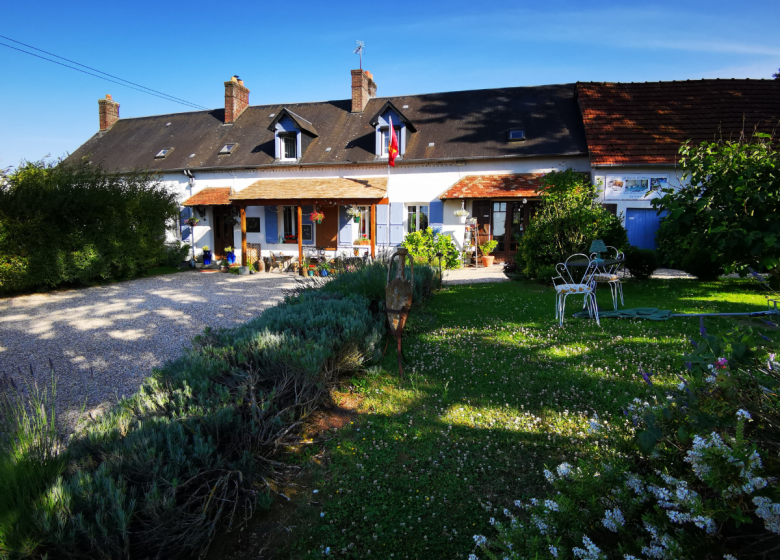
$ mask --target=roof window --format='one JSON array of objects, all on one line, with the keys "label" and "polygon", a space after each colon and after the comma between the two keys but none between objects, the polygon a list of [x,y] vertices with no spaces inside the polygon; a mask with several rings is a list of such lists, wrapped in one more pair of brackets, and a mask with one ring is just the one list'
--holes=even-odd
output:
[{"label": "roof window", "polygon": [[220,150],[219,155],[230,155],[237,144],[233,143],[229,143],[229,144],[224,145],[222,149]]},{"label": "roof window", "polygon": [[155,159],[164,159],[170,152],[174,148],[165,148],[163,149],[162,149],[155,155]]},{"label": "roof window", "polygon": [[517,129],[513,130],[510,130],[508,134],[508,141],[524,141],[526,138],[524,129]]}]

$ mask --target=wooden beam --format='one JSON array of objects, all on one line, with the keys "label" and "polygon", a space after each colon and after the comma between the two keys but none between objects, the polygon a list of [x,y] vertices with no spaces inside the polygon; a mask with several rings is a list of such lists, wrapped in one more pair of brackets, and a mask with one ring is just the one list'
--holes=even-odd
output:
[{"label": "wooden beam", "polygon": [[303,263],[302,236],[302,208],[299,204],[297,207],[297,236],[299,256],[299,272],[301,276],[304,276]]},{"label": "wooden beam", "polygon": [[376,258],[376,204],[372,204],[370,210],[370,230],[371,254],[372,258]]},{"label": "wooden beam", "polygon": [[352,205],[389,204],[389,199],[386,197],[381,199],[373,198],[346,198],[342,199],[336,198],[330,199],[326,198],[312,199],[238,199],[231,202],[232,205],[241,207],[252,206],[277,205],[287,206],[308,205],[325,205],[329,204]]},{"label": "wooden beam", "polygon": [[240,211],[241,237],[241,258],[242,266],[247,267],[247,241],[246,236],[247,232],[246,225],[246,208],[241,206]]}]

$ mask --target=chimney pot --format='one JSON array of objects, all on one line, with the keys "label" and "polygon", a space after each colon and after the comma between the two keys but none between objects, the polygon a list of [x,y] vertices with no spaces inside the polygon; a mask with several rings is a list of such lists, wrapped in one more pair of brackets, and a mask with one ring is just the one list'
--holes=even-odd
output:
[{"label": "chimney pot", "polygon": [[235,74],[230,81],[224,82],[225,90],[225,118],[224,122],[227,124],[232,123],[240,116],[247,107],[249,103],[249,96],[250,90],[244,86],[243,81],[238,78]]},{"label": "chimney pot", "polygon": [[107,93],[105,99],[98,99],[99,109],[99,121],[100,131],[105,131],[111,128],[119,119],[119,110],[120,104],[114,101],[113,100],[111,95]]},{"label": "chimney pot", "polygon": [[370,71],[358,70],[351,70],[352,82],[352,112],[363,112],[369,100],[376,97],[377,86]]}]

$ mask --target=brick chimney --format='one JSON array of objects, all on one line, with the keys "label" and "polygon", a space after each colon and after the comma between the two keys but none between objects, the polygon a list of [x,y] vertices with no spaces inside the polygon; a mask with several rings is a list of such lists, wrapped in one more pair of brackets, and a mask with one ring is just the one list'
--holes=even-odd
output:
[{"label": "brick chimney", "polygon": [[99,119],[100,131],[105,131],[111,128],[119,118],[119,103],[115,102],[110,94],[107,94],[105,99],[98,99],[99,109]]},{"label": "brick chimney", "polygon": [[225,88],[225,124],[233,123],[243,112],[247,107],[249,102],[248,100],[250,91],[244,86],[243,81],[238,78],[238,76],[233,76],[230,81],[224,82]]},{"label": "brick chimney", "polygon": [[352,112],[362,112],[370,99],[376,97],[377,87],[372,75],[369,71],[358,70],[351,70],[352,82]]}]

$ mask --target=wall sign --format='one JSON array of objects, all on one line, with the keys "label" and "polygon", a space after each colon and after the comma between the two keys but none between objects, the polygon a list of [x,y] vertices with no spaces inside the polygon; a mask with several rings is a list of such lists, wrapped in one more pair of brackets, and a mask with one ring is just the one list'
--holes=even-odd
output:
[{"label": "wall sign", "polygon": [[260,233],[260,218],[256,217],[252,218],[248,217],[246,219],[246,229],[247,233]]},{"label": "wall sign", "polygon": [[604,196],[604,200],[648,200],[662,195],[657,189],[669,188],[668,177],[664,175],[607,175]]},{"label": "wall sign", "polygon": [[312,239],[312,225],[310,224],[302,224],[301,229],[302,227],[302,240],[307,241],[311,241]]}]

